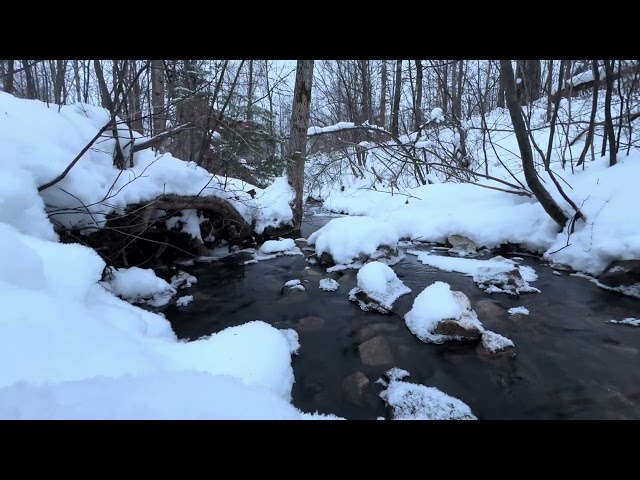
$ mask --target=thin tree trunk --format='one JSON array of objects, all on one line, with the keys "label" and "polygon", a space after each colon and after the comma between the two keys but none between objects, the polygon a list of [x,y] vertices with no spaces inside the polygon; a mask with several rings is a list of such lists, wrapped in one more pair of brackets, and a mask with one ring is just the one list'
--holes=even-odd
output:
[{"label": "thin tree trunk", "polygon": [[314,60],[298,60],[297,62],[295,86],[291,117],[289,152],[289,160],[287,166],[287,175],[289,184],[295,192],[295,198],[292,206],[293,214],[293,230],[299,230],[302,222],[303,206],[304,170],[311,98]]},{"label": "thin tree trunk", "polygon": [[99,60],[94,60],[94,68],[101,96],[101,104],[103,108],[105,108],[111,112],[112,110],[113,104],[109,90],[105,81],[102,66]]},{"label": "thin tree trunk", "polygon": [[545,86],[547,95],[547,122],[551,121],[552,111],[552,88],[553,68],[554,62],[553,60],[549,60],[547,65],[548,67],[547,77]]},{"label": "thin tree trunk", "polygon": [[402,71],[402,60],[396,60],[393,105],[392,110],[391,133],[397,137],[399,134],[399,116],[401,93]]},{"label": "thin tree trunk", "polygon": [[77,102],[81,102],[82,100],[82,87],[80,83],[80,79],[79,68],[78,60],[73,60],[74,77],[74,81],[76,89],[76,94]]},{"label": "thin tree trunk", "polygon": [[415,60],[416,70],[416,90],[414,102],[414,130],[418,131],[418,135],[420,135],[419,129],[422,124],[422,106],[423,84],[423,69],[422,60]]},{"label": "thin tree trunk", "polygon": [[501,70],[501,77],[503,81],[505,89],[505,98],[511,117],[522,160],[523,169],[527,183],[532,192],[538,200],[543,208],[558,225],[563,229],[568,219],[568,218],[539,180],[535,169],[533,156],[527,133],[527,128],[523,118],[520,103],[517,96],[513,70],[511,64],[511,60],[500,60]]},{"label": "thin tree trunk", "polygon": [[7,71],[5,75],[4,90],[6,93],[13,94],[14,86],[14,60],[7,60]]},{"label": "thin tree trunk", "polygon": [[380,101],[380,105],[379,112],[380,110],[379,123],[378,123],[382,128],[386,128],[386,101],[387,79],[387,61],[382,59],[381,76],[381,86]]},{"label": "thin tree trunk", "polygon": [[22,60],[21,62],[25,73],[26,85],[26,98],[31,99],[37,99],[37,93],[34,82],[31,67],[28,60]]},{"label": "thin tree trunk", "polygon": [[131,99],[131,106],[130,119],[131,129],[141,134],[144,134],[143,116],[141,103],[142,91],[137,73],[137,66],[135,60],[130,60],[129,77],[132,84],[130,87],[129,96],[127,97]]},{"label": "thin tree trunk", "polygon": [[165,131],[166,126],[165,103],[165,89],[164,64],[163,60],[151,60],[151,73],[152,95],[153,136],[156,136]]},{"label": "thin tree trunk", "polygon": [[253,60],[249,60],[248,67],[248,79],[247,98],[247,102],[246,121],[253,121],[253,111],[252,107],[253,103]]},{"label": "thin tree trunk", "polygon": [[584,147],[577,162],[576,166],[580,166],[585,160],[588,149],[592,146],[594,130],[595,130],[595,119],[597,110],[598,98],[599,70],[598,60],[592,60],[592,68],[594,79],[592,102],[592,108],[590,116],[589,128],[587,134]]},{"label": "thin tree trunk", "polygon": [[[608,139],[609,147],[609,159],[610,166],[616,165],[616,155],[615,134],[611,112],[611,104],[613,89],[613,85],[614,81],[613,76],[613,64],[614,60],[605,60],[604,62],[606,78],[605,79],[606,83],[605,104],[605,124],[604,128],[605,132],[605,138]],[[606,144],[603,141],[603,146],[604,148]],[[605,152],[603,148],[602,157]]]}]

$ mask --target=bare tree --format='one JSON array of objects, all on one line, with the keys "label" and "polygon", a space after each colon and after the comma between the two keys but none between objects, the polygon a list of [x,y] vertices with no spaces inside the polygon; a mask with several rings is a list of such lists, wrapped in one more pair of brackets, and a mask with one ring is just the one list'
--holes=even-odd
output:
[{"label": "bare tree", "polygon": [[391,131],[392,135],[399,136],[399,118],[400,104],[402,84],[402,60],[396,60],[395,72],[394,93],[392,112]]},{"label": "bare tree", "polygon": [[423,85],[423,69],[422,60],[415,60],[416,72],[416,89],[414,99],[414,130],[418,132],[422,123],[422,107]]},{"label": "bare tree", "polygon": [[295,86],[291,118],[291,128],[289,150],[289,160],[287,166],[287,173],[288,181],[295,193],[295,198],[292,206],[293,214],[293,230],[299,230],[302,224],[304,175],[304,168],[306,151],[307,133],[308,127],[314,64],[314,60],[298,60],[297,62]]},{"label": "bare tree", "polygon": [[531,146],[528,139],[527,128],[522,113],[514,79],[514,75],[510,60],[500,60],[501,71],[501,75],[505,89],[505,97],[512,121],[521,156],[524,174],[527,184],[544,209],[555,222],[563,229],[568,220],[567,216],[545,188],[539,180],[535,167]]},{"label": "bare tree", "polygon": [[613,67],[615,60],[604,60],[605,74],[605,85],[606,85],[604,110],[605,116],[605,124],[604,129],[605,133],[603,141],[601,156],[604,156],[606,149],[606,143],[608,140],[609,146],[609,159],[610,166],[616,165],[616,155],[617,151],[615,139],[615,132],[611,112],[611,104],[614,81],[614,71]]},{"label": "bare tree", "polygon": [[4,91],[11,94],[14,93],[14,60],[7,60],[7,70],[5,74]]},{"label": "bare tree", "polygon": [[386,128],[386,94],[388,77],[387,68],[387,60],[382,60],[381,67],[381,80],[380,97],[379,116],[378,125],[382,127],[382,128]]}]

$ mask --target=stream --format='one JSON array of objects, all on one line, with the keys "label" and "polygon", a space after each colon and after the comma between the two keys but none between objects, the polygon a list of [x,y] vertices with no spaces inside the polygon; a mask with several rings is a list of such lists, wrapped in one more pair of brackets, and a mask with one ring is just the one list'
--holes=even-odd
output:
[{"label": "stream", "polygon": [[[393,312],[388,315],[363,311],[347,298],[349,290],[356,286],[356,269],[327,274],[324,267],[308,265],[305,256],[284,256],[244,266],[243,262],[251,258],[250,254],[240,253],[212,263],[198,263],[181,269],[196,276],[198,280],[185,294],[193,295],[194,301],[185,307],[168,306],[164,313],[179,338],[194,340],[252,320],[262,320],[278,328],[294,328],[299,334],[301,349],[292,359],[295,381],[292,392],[293,404],[304,412],[332,413],[350,419],[390,418],[380,394],[382,388],[376,381],[392,366],[410,371],[409,381],[437,388],[465,402],[479,419],[640,419],[640,328],[606,323],[610,319],[640,318],[640,300],[600,288],[585,279],[562,272],[558,277],[545,262],[535,257],[526,257],[518,263],[534,267],[539,279],[532,283],[542,293],[521,295],[519,299],[503,294],[486,294],[466,275],[454,272],[448,273],[422,264],[411,254],[391,268],[413,292],[395,301]],[[509,338],[517,345],[515,351],[490,356],[476,343],[448,342],[441,345],[423,343],[408,330],[403,320],[418,293],[437,280],[449,283],[452,289],[465,292],[486,328]],[[384,337],[391,349],[393,364],[385,366],[368,366],[361,362],[358,345],[375,335]],[[359,371],[370,380],[366,388],[357,399],[345,391],[343,380]],[[332,218],[309,211],[305,217],[302,234],[305,238]],[[282,295],[281,290],[286,281],[299,278],[307,290]],[[317,287],[321,278],[334,278],[341,284],[337,291],[327,293]],[[510,316],[507,309],[524,305],[531,314]],[[493,255],[475,257],[483,260]]]}]

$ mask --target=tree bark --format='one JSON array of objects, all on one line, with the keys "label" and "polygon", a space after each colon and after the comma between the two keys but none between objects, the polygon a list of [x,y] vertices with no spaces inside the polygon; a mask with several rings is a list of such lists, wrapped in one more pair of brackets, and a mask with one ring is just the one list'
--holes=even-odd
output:
[{"label": "tree bark", "polygon": [[14,86],[14,60],[7,60],[7,71],[5,75],[4,90],[6,93],[13,94]]},{"label": "tree bark", "polygon": [[595,127],[595,119],[597,111],[598,97],[599,69],[598,60],[592,60],[592,68],[594,79],[592,102],[592,108],[590,118],[589,126],[586,139],[585,140],[585,144],[576,166],[580,166],[584,161],[588,150],[592,144]]},{"label": "tree bark", "polygon": [[156,136],[164,132],[166,127],[165,102],[165,89],[164,66],[163,60],[151,60],[151,78],[152,88],[153,136]]},{"label": "tree bark", "polygon": [[295,198],[292,206],[293,214],[293,230],[299,230],[302,225],[304,176],[304,169],[311,97],[314,60],[298,60],[297,62],[295,86],[291,117],[289,152],[289,160],[287,166],[287,175],[289,184],[295,192]]},{"label": "tree bark", "polygon": [[381,128],[386,128],[386,101],[387,79],[387,61],[382,59],[381,74],[381,82],[380,105],[379,109],[380,113],[378,124]]},{"label": "tree bark", "polygon": [[246,121],[253,121],[253,108],[252,110],[253,102],[253,60],[249,60],[248,69],[248,79],[247,96],[247,100]]},{"label": "tree bark", "polygon": [[[605,135],[609,145],[609,162],[611,167],[617,163],[616,156],[617,151],[615,143],[615,132],[611,112],[611,104],[614,81],[613,74],[613,64],[614,60],[604,60],[606,89],[605,98]],[[602,155],[604,155],[605,145],[603,142],[603,150]]]},{"label": "tree bark", "polygon": [[423,69],[422,60],[415,60],[416,72],[416,89],[414,103],[414,130],[418,132],[422,123],[422,112],[423,78]]},{"label": "tree bark", "polygon": [[113,105],[110,93],[105,80],[102,67],[100,60],[94,60],[94,67],[100,91],[101,97],[101,104],[103,108],[105,108],[111,112]]},{"label": "tree bark", "polygon": [[36,89],[32,74],[31,67],[28,60],[22,60],[21,62],[25,73],[26,85],[26,99],[36,99],[37,97]]},{"label": "tree bark", "polygon": [[520,151],[525,178],[529,187],[544,209],[549,215],[562,229],[568,220],[568,218],[539,180],[535,169],[533,156],[527,133],[526,126],[523,118],[519,100],[517,96],[513,70],[511,64],[511,60],[500,60],[501,70],[500,74],[505,87],[505,97],[512,121],[514,130]]},{"label": "tree bark", "polygon": [[392,110],[391,133],[396,136],[400,135],[399,134],[399,115],[401,94],[402,72],[402,60],[396,60],[393,105]]}]

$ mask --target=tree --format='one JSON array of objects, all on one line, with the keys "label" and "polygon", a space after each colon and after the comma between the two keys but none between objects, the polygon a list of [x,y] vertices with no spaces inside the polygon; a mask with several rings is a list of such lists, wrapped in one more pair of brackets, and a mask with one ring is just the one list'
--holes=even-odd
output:
[{"label": "tree", "polygon": [[399,134],[399,117],[400,105],[402,82],[402,60],[396,60],[395,74],[394,91],[393,105],[392,110],[391,133],[396,136],[400,135]]},{"label": "tree", "polygon": [[302,211],[304,179],[304,169],[311,97],[314,60],[297,60],[296,76],[291,117],[291,124],[289,148],[289,160],[287,164],[287,175],[289,184],[295,192],[295,198],[292,206],[293,214],[293,230],[299,230],[302,223]]},{"label": "tree", "polygon": [[539,60],[518,60],[517,63],[516,76],[518,84],[517,91],[522,104],[530,104],[534,101],[540,98],[541,92],[541,65]]},{"label": "tree", "polygon": [[152,116],[153,120],[152,125],[152,131],[154,136],[163,133],[166,127],[165,100],[165,87],[164,64],[163,60],[151,60],[150,66],[151,70],[152,106]]},{"label": "tree", "polygon": [[531,146],[529,142],[526,125],[523,118],[519,99],[516,91],[516,87],[513,70],[511,64],[511,60],[500,60],[501,72],[501,78],[505,88],[505,98],[509,111],[520,152],[525,178],[530,189],[544,209],[559,226],[563,229],[567,222],[568,218],[539,180],[535,167]]}]

